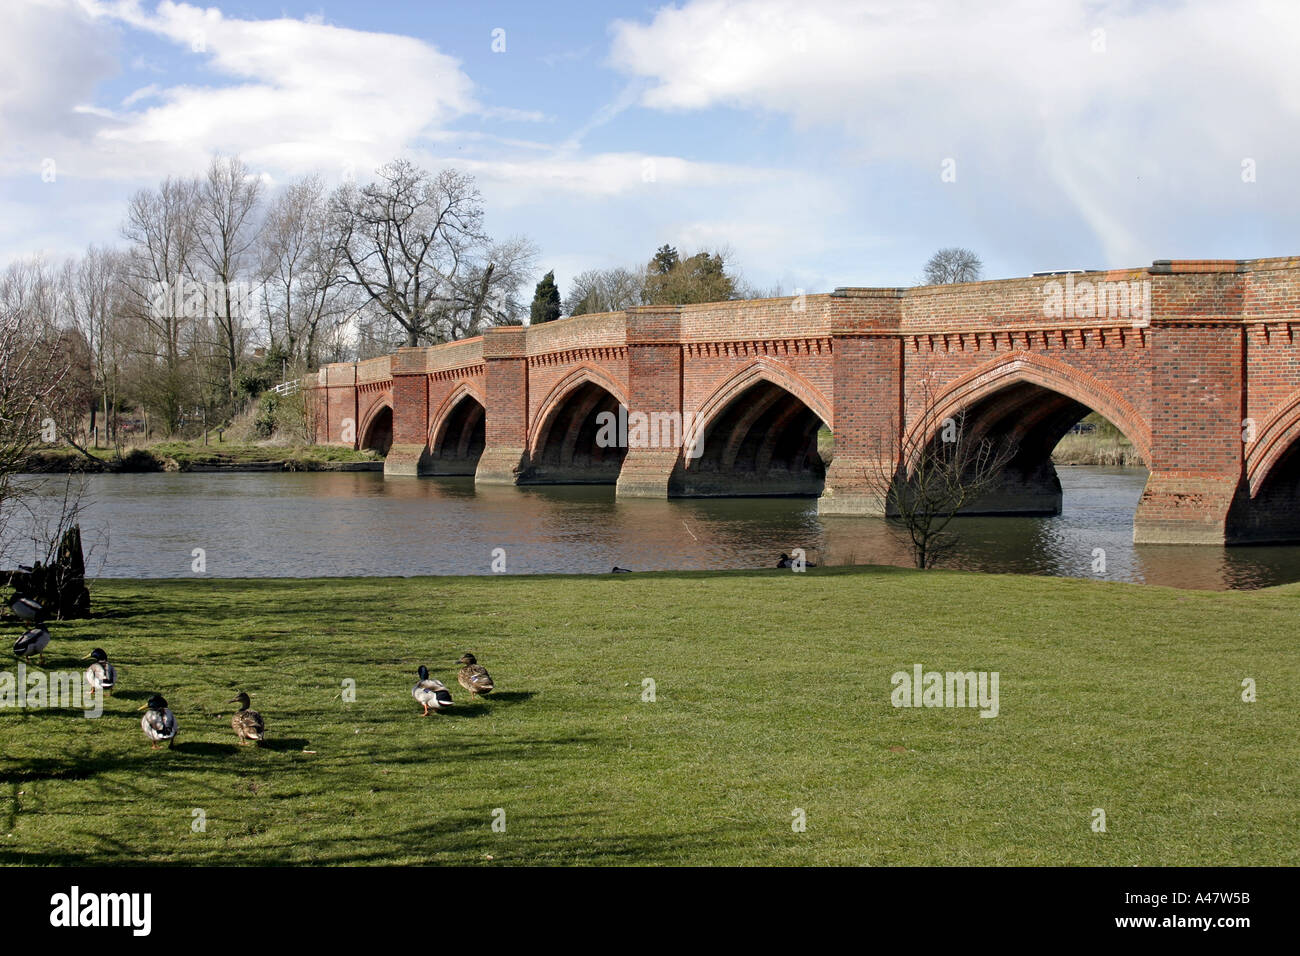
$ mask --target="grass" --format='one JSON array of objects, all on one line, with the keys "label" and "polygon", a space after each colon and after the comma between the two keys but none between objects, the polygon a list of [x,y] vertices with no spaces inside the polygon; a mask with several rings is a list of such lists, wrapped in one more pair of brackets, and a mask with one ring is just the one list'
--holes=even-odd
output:
[{"label": "grass", "polygon": [[219,443],[214,439],[206,446],[200,441],[167,441],[125,450],[121,462],[116,461],[112,449],[92,450],[97,461],[91,461],[73,448],[44,448],[30,455],[24,467],[35,472],[93,471],[115,470],[136,471],[188,471],[198,467],[220,466],[236,470],[242,467],[272,464],[283,466],[285,470],[311,470],[320,466],[341,463],[376,462],[383,459],[372,451],[325,445],[298,445],[227,442]]},{"label": "grass", "polygon": [[244,464],[274,462],[364,462],[380,460],[373,452],[356,450],[346,447],[326,445],[296,445],[210,442],[206,447],[200,442],[191,441],[185,442],[175,441],[155,444],[149,450],[157,457],[171,459],[179,463],[182,469],[197,464]]},{"label": "grass", "polygon": [[[103,645],[120,668],[120,688],[98,721],[65,711],[0,710],[0,864],[357,864],[1295,864],[1300,843],[1300,661],[1295,642],[1300,585],[1253,592],[1196,592],[1103,582],[878,568],[806,572],[665,573],[606,576],[98,583],[95,619],[53,627],[50,668],[85,667],[76,659]],[[894,709],[889,676],[918,662],[928,668],[999,671],[1001,715],[993,720],[967,709]],[[135,710],[152,691],[165,692],[182,725],[176,749],[150,751]],[[268,746],[238,748],[225,702],[244,688],[267,719]],[[423,719],[409,693],[421,662],[454,689],[456,710]],[[494,674],[500,693],[475,704],[455,685],[453,660],[472,649]],[[1258,702],[1241,701],[1242,678],[1258,681]],[[1090,830],[1094,807],[1106,810],[1107,833]],[[807,812],[807,832],[792,832],[794,809]],[[657,701],[642,702],[644,678],[655,680]],[[356,680],[356,702],[340,699],[344,680]],[[206,812],[206,832],[192,831],[193,810]],[[505,810],[506,832],[491,829],[495,809]]]},{"label": "grass", "polygon": [[1092,465],[1118,467],[1139,467],[1145,464],[1135,446],[1117,427],[1098,413],[1091,413],[1081,421],[1093,426],[1091,431],[1077,434],[1072,432],[1063,436],[1052,452],[1052,461],[1059,465]]}]

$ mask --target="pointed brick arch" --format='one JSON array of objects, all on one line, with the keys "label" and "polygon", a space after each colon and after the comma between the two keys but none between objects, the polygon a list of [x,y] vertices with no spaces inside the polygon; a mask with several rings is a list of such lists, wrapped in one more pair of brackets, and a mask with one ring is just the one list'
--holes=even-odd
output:
[{"label": "pointed brick arch", "polygon": [[1146,462],[1151,463],[1151,426],[1138,410],[1112,387],[1077,367],[1047,356],[1018,351],[983,366],[949,384],[934,400],[934,413],[926,417],[922,424],[931,432],[926,435],[912,434],[908,447],[918,447],[936,435],[944,420],[1008,387],[1020,384],[1031,384],[1050,390],[1075,401],[1102,415],[1119,428],[1133,444]]},{"label": "pointed brick arch", "polygon": [[372,404],[367,410],[357,432],[357,447],[363,449],[367,447],[372,429],[378,417],[386,411],[391,417],[394,413],[394,404],[391,397],[385,396]]},{"label": "pointed brick arch", "polygon": [[588,383],[595,385],[612,395],[617,402],[626,408],[628,401],[625,387],[602,369],[590,364],[583,364],[576,367],[555,384],[539,407],[529,432],[528,451],[530,455],[536,455],[548,437],[548,433],[557,413],[575,390]]},{"label": "pointed brick arch", "polygon": [[1285,398],[1266,422],[1259,426],[1255,439],[1248,447],[1246,453],[1246,472],[1250,495],[1256,497],[1265,485],[1275,466],[1300,438],[1300,389]]},{"label": "pointed brick arch", "polygon": [[428,437],[428,444],[431,451],[436,450],[441,441],[448,422],[460,403],[467,399],[475,401],[481,406],[486,407],[486,403],[481,392],[470,382],[462,381],[456,387],[438,407],[431,418],[432,422]]},{"label": "pointed brick arch", "polygon": [[794,371],[766,357],[760,357],[739,370],[730,374],[717,384],[695,414],[691,426],[686,432],[685,446],[701,441],[717,417],[738,397],[757,383],[765,381],[787,391],[811,410],[829,428],[833,428],[833,404],[815,385]]}]

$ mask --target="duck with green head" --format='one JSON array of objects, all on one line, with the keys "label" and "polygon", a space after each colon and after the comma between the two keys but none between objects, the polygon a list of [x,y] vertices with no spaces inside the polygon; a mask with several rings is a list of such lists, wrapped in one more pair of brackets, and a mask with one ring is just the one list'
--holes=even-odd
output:
[{"label": "duck with green head", "polygon": [[445,685],[438,679],[429,677],[429,672],[426,666],[420,665],[417,672],[419,680],[412,690],[412,697],[424,708],[421,716],[428,716],[431,707],[436,711],[447,709],[453,706],[451,695]]},{"label": "duck with green head", "polygon": [[178,731],[178,723],[165,698],[159,694],[154,694],[138,709],[146,712],[140,723],[146,737],[151,741],[151,749],[157,749],[158,743],[165,740],[169,747],[173,746],[175,737]]},{"label": "duck with green head", "polygon": [[105,651],[100,648],[95,648],[86,659],[93,661],[84,673],[85,679],[90,688],[90,694],[93,698],[95,691],[101,691],[107,696],[111,696],[116,680],[116,672],[114,666],[109,662]]}]

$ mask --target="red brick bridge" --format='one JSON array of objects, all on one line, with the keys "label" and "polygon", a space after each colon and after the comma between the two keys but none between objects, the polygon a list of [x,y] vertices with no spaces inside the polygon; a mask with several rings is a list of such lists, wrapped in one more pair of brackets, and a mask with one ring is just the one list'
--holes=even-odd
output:
[{"label": "red brick bridge", "polygon": [[[964,413],[965,427],[1015,440],[1018,450],[1000,489],[976,509],[985,513],[1058,513],[1062,493],[1049,455],[1059,439],[1090,410],[1103,414],[1132,441],[1151,471],[1134,520],[1138,543],[1227,543],[1300,540],[1300,358],[1295,337],[1300,320],[1300,259],[1158,261],[1146,269],[1052,275],[917,288],[841,288],[829,294],[672,307],[649,306],[525,327],[495,327],[479,338],[323,368],[314,380],[318,440],[384,451],[389,475],[474,475],[479,483],[609,483],[621,497],[817,494],[822,514],[881,514],[878,460],[946,417]],[[823,426],[833,432],[831,463],[825,466],[817,445]]]}]

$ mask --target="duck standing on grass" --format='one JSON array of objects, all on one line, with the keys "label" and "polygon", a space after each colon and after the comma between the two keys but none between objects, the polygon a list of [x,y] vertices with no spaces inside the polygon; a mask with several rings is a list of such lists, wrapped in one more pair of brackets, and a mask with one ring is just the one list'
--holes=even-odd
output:
[{"label": "duck standing on grass", "polygon": [[116,672],[114,667],[108,660],[106,653],[103,649],[95,648],[87,658],[93,661],[85,672],[85,679],[91,689],[90,694],[93,698],[95,691],[101,691],[110,697],[116,681]]},{"label": "duck standing on grass", "polygon": [[246,745],[250,740],[259,745],[264,739],[264,721],[260,713],[249,709],[250,703],[249,695],[241,691],[237,696],[227,702],[240,704],[240,709],[232,717],[231,724],[237,735],[241,745]]},{"label": "duck standing on grass", "polygon": [[51,640],[51,635],[44,627],[38,626],[30,629],[20,636],[13,647],[14,655],[29,660],[32,654],[38,654],[40,666],[45,667],[44,650]]},{"label": "duck standing on grass", "polygon": [[419,682],[412,688],[412,697],[424,707],[422,716],[428,716],[431,705],[436,711],[448,708],[454,705],[450,693],[441,681],[429,677],[427,666],[421,665],[418,669]]},{"label": "duck standing on grass", "polygon": [[138,709],[146,711],[141,721],[142,728],[146,736],[151,742],[151,749],[156,749],[160,741],[167,741],[169,747],[173,746],[175,737],[178,731],[178,723],[165,698],[159,694],[154,694]]},{"label": "duck standing on grass", "polygon": [[461,686],[470,692],[472,696],[486,695],[494,691],[494,683],[485,667],[478,664],[475,656],[471,653],[465,653],[458,662],[462,666],[458,673],[458,681]]},{"label": "duck standing on grass", "polygon": [[38,602],[23,596],[17,596],[10,605],[11,611],[20,619],[31,622],[38,621],[43,612],[43,608]]}]

